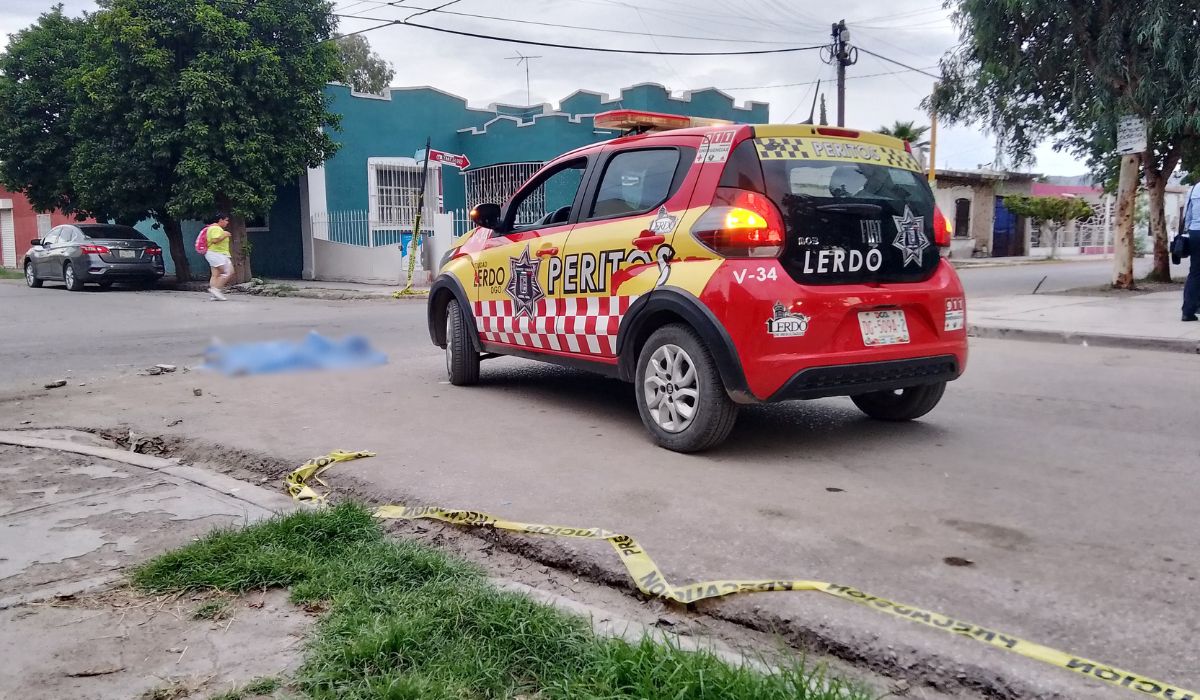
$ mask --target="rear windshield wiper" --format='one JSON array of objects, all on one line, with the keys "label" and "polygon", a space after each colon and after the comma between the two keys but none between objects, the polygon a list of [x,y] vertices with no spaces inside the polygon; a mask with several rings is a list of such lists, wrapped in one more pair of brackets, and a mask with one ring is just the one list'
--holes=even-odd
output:
[{"label": "rear windshield wiper", "polygon": [[816,207],[817,211],[850,214],[856,214],[871,217],[879,217],[884,209],[880,205],[864,203],[840,203],[838,204],[830,204],[820,205]]}]

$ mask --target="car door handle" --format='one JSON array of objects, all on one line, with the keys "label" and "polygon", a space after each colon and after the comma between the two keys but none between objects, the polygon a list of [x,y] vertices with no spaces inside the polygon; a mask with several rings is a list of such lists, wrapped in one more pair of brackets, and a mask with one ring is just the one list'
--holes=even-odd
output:
[{"label": "car door handle", "polygon": [[641,235],[633,240],[631,244],[640,250],[648,252],[651,248],[665,243],[666,238],[663,235],[653,234],[649,231],[644,231]]},{"label": "car door handle", "polygon": [[545,245],[537,250],[536,256],[538,257],[557,256],[559,252],[559,248],[549,245]]}]

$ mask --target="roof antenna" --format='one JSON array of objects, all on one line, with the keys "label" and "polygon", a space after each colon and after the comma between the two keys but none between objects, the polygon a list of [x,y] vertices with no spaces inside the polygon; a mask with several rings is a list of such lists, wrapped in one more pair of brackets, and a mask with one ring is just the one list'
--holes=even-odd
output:
[{"label": "roof antenna", "polygon": [[817,80],[816,89],[814,93],[813,102],[810,110],[810,114],[807,120],[800,124],[813,125],[817,104],[818,97],[820,94],[820,88],[821,80]]},{"label": "roof antenna", "polygon": [[530,85],[530,63],[532,59],[539,59],[543,56],[527,56],[515,50],[516,56],[506,58],[505,60],[516,60],[519,68],[523,63],[525,67],[527,94],[526,107],[531,106]]}]

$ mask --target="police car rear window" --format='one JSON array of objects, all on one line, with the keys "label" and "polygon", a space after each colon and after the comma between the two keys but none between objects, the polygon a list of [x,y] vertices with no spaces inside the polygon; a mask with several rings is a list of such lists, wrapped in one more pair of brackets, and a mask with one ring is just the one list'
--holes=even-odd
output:
[{"label": "police car rear window", "polygon": [[916,160],[903,150],[857,142],[833,142],[804,138],[763,138],[754,140],[766,187],[766,193],[779,208],[788,232],[780,262],[796,281],[809,284],[836,284],[870,282],[913,282],[928,278],[938,265],[938,252],[934,242],[932,193]]}]

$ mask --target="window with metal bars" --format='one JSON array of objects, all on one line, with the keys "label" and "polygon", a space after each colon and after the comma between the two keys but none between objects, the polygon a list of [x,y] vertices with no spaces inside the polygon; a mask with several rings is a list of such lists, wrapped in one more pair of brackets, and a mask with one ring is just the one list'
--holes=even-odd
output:
[{"label": "window with metal bars", "polygon": [[[370,166],[372,190],[371,195],[371,225],[373,229],[411,229],[415,222],[422,169],[420,165],[389,162],[372,162]],[[421,224],[422,231],[433,231],[433,216],[438,210],[438,171],[431,167],[427,177],[424,208]]]},{"label": "window with metal bars", "polygon": [[[543,162],[517,162],[482,167],[465,172],[466,202],[468,209],[484,203],[492,203],[504,206],[516,191],[542,168]],[[544,213],[544,202],[530,200],[522,204],[523,209],[528,209],[527,215],[519,220],[531,220]]]}]

